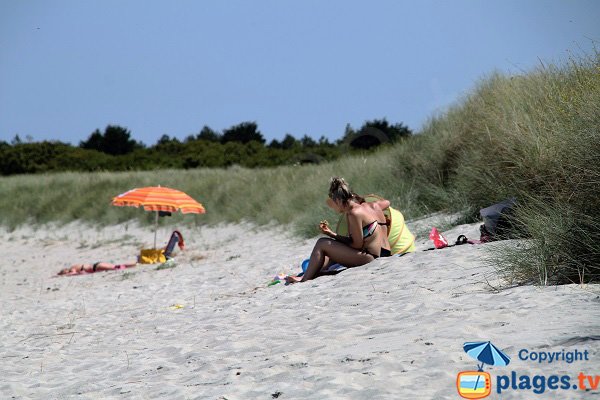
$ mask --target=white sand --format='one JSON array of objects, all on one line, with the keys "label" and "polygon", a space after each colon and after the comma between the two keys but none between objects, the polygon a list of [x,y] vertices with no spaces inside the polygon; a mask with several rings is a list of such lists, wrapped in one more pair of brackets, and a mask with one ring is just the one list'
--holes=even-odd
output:
[{"label": "white sand", "polygon": [[[598,286],[517,287],[495,292],[490,285],[499,284],[494,272],[482,262],[487,247],[507,244],[464,245],[424,253],[430,242],[422,239],[417,253],[378,261],[337,275],[291,286],[266,286],[275,273],[297,271],[299,263],[310,254],[314,241],[285,237],[280,230],[242,225],[183,230],[188,250],[176,257],[177,267],[158,271],[155,265],[72,277],[52,277],[60,269],[74,262],[127,261],[137,255],[143,240],[148,246],[154,237],[149,229],[129,225],[98,229],[72,224],[62,227],[3,231],[3,256],[0,267],[0,398],[5,399],[272,399],[457,399],[456,378],[459,371],[475,369],[477,362],[462,350],[464,341],[491,341],[513,358],[509,367],[484,367],[492,374],[493,398],[586,398],[592,394],[574,390],[556,390],[537,395],[525,390],[505,390],[501,397],[496,393],[496,374],[570,375],[574,384],[579,371],[600,376],[600,299]],[[588,350],[589,361],[544,363],[519,360],[520,349],[536,351]],[[478,236],[477,224],[458,227],[444,234],[453,241],[461,232],[474,239]],[[171,232],[163,228],[158,235],[163,245]]]}]

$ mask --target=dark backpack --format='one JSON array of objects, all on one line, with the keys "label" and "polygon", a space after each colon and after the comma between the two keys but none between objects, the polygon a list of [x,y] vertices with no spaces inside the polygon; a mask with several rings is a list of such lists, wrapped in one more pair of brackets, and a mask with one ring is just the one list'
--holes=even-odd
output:
[{"label": "dark backpack", "polygon": [[511,220],[517,202],[515,198],[511,198],[480,210],[480,215],[484,222],[484,224],[480,226],[480,240],[483,242],[487,242],[509,238],[514,230],[513,224]]}]

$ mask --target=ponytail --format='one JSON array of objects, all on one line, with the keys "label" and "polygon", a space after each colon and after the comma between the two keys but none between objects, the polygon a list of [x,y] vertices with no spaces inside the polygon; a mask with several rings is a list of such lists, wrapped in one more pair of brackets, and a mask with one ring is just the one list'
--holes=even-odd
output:
[{"label": "ponytail", "polygon": [[352,198],[360,204],[362,204],[366,202],[366,200],[361,196],[356,193],[352,192]]},{"label": "ponytail", "polygon": [[330,198],[335,201],[341,201],[345,206],[350,200],[354,199],[360,203],[364,202],[364,199],[355,193],[351,191],[350,187],[344,179],[340,177],[333,177],[330,182],[329,195]]}]

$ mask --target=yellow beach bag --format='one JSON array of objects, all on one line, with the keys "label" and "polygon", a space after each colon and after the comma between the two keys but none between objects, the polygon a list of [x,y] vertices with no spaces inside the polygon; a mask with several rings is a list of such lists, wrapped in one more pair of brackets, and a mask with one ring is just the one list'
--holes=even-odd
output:
[{"label": "yellow beach bag", "polygon": [[[400,211],[390,207],[382,211],[390,224],[388,228],[388,239],[390,243],[392,254],[402,254],[416,251],[415,243],[415,236],[411,233],[406,225],[404,217]],[[343,214],[339,220],[336,228],[336,232],[341,235],[348,235],[347,220]],[[370,194],[364,197],[366,201],[370,202],[382,200],[383,198],[374,194]]]},{"label": "yellow beach bag", "polygon": [[149,264],[162,263],[166,262],[166,258],[164,254],[164,249],[142,249],[140,255],[139,259],[139,263],[144,264]]}]

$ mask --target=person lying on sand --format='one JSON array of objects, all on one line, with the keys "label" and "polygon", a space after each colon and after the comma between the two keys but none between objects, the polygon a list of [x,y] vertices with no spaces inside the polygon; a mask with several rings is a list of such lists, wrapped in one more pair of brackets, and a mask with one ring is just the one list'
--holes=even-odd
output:
[{"label": "person lying on sand", "polygon": [[330,183],[328,205],[338,213],[346,214],[349,236],[343,236],[331,231],[327,221],[320,221],[319,230],[330,238],[320,238],[317,242],[312,251],[308,267],[302,277],[295,277],[291,276],[286,279],[289,284],[313,279],[333,264],[338,263],[350,268],[366,264],[379,257],[386,257],[391,255],[390,246],[387,236],[387,222],[382,209],[390,205],[387,200],[369,203],[351,190],[343,178],[333,177]]},{"label": "person lying on sand", "polygon": [[92,273],[102,271],[124,269],[136,266],[137,265],[137,261],[133,262],[121,264],[114,264],[106,262],[97,262],[93,264],[75,264],[68,268],[62,269],[57,275],[75,275],[79,274]]}]

